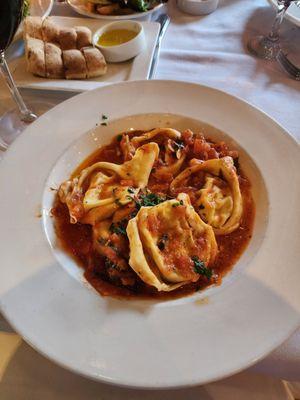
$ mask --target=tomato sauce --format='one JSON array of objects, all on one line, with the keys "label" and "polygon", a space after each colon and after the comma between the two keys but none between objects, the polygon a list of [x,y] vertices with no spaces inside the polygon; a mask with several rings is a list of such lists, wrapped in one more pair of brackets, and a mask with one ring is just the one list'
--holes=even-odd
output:
[{"label": "tomato sauce", "polygon": [[[84,270],[84,275],[87,280],[101,295],[122,298],[149,298],[166,299],[182,297],[203,289],[212,284],[220,284],[224,275],[232,268],[246,248],[252,235],[255,212],[255,206],[251,194],[251,184],[238,164],[238,153],[234,150],[230,150],[225,143],[214,143],[208,140],[204,142],[203,139],[193,142],[191,137],[187,132],[185,136],[188,148],[188,154],[181,170],[186,169],[189,160],[195,157],[195,152],[204,159],[214,158],[229,155],[235,158],[243,201],[243,213],[239,228],[229,234],[216,236],[219,251],[216,259],[212,267],[214,274],[210,280],[201,276],[198,281],[185,285],[178,289],[170,292],[159,292],[154,288],[144,283],[131,269],[125,278],[129,282],[133,279],[135,283],[131,286],[116,284],[112,275],[107,273],[107,268],[105,257],[99,254],[93,247],[93,233],[92,226],[79,223],[71,225],[68,207],[61,202],[57,194],[52,211],[55,222],[55,226],[60,246],[73,257]],[[99,161],[107,161],[119,164],[125,162],[121,149],[120,140],[118,135],[110,144],[99,149],[86,159],[73,173],[72,177],[78,175],[81,170]],[[170,198],[175,196],[169,193],[169,183],[155,175],[155,166],[149,180],[148,189],[154,193],[166,195]],[[127,237],[123,236],[120,247],[127,264],[129,251],[129,243]],[[179,188],[183,192],[189,193],[193,204],[193,194],[197,189],[189,186],[188,188]],[[152,230],[158,230],[157,221],[152,221]],[[199,184],[203,177],[199,176],[193,184]],[[142,132],[130,132],[130,136],[143,133]],[[120,240],[116,237],[117,246]]]}]

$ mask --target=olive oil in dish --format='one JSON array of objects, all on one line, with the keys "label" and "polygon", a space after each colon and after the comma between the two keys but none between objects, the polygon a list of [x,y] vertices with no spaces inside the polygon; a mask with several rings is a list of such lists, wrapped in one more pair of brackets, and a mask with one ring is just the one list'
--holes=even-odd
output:
[{"label": "olive oil in dish", "polygon": [[97,43],[101,46],[115,46],[123,44],[133,39],[137,36],[139,32],[127,29],[116,29],[108,31],[107,31],[102,34],[99,38]]}]

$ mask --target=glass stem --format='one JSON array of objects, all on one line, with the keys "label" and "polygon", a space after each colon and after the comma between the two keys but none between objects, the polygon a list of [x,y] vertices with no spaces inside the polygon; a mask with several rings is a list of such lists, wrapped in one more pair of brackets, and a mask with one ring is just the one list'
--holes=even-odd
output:
[{"label": "glass stem", "polygon": [[5,59],[4,52],[0,52],[0,70],[5,79],[5,80],[13,98],[15,101],[18,107],[21,114],[21,119],[27,120],[30,115],[32,114],[31,112],[26,106],[17,88],[10,72],[7,64]]},{"label": "glass stem", "polygon": [[279,32],[281,24],[283,20],[285,14],[287,10],[290,5],[291,1],[287,0],[286,0],[282,3],[284,4],[279,5],[278,8],[275,20],[274,20],[271,31],[269,34],[269,39],[275,42],[279,41]]}]

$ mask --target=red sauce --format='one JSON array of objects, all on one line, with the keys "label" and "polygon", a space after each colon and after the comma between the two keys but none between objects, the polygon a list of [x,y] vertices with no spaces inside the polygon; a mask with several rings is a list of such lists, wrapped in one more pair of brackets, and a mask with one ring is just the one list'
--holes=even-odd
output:
[{"label": "red sauce", "polygon": [[[115,281],[113,274],[107,267],[105,257],[101,255],[93,248],[92,227],[86,224],[71,224],[67,206],[61,202],[57,195],[52,212],[55,219],[55,225],[59,243],[68,253],[74,257],[84,270],[84,276],[101,295],[128,298],[137,298],[135,297],[165,299],[181,297],[202,289],[212,284],[220,284],[224,275],[228,272],[237,261],[245,249],[251,238],[255,213],[255,208],[251,193],[251,184],[238,165],[238,154],[235,150],[229,149],[225,143],[213,143],[209,140],[205,141],[201,136],[195,140],[187,130],[183,135],[183,140],[188,152],[185,162],[181,169],[185,169],[188,165],[188,161],[196,156],[201,159],[215,158],[230,155],[235,159],[243,201],[243,213],[239,228],[229,234],[216,236],[219,251],[216,259],[212,267],[214,274],[212,280],[202,277],[196,282],[191,283],[171,292],[160,292],[141,281],[131,269],[123,275],[125,285]],[[84,161],[73,173],[72,177],[76,176],[83,169],[99,161],[106,161],[120,163],[124,162],[123,154],[121,150],[122,143],[116,137],[110,144],[99,149]],[[165,194],[174,198],[169,192],[169,183],[156,174],[153,167],[148,186],[149,190],[160,195]],[[129,243],[127,237],[113,234],[112,239],[113,243],[118,249],[121,256],[121,265],[127,265],[129,254]],[[182,187],[179,191],[188,193],[193,204],[195,197],[196,188],[203,180],[203,175],[193,177],[193,181],[188,183],[189,187]],[[152,231],[159,231],[159,221],[147,219]],[[131,136],[143,133],[138,131],[128,133]],[[121,182],[126,186],[131,182]],[[126,285],[131,282],[135,283],[130,286]],[[186,260],[182,259],[182,263],[186,264]],[[128,214],[125,208],[124,216]],[[132,211],[131,205],[127,210]],[[179,213],[181,207],[177,207]]]}]

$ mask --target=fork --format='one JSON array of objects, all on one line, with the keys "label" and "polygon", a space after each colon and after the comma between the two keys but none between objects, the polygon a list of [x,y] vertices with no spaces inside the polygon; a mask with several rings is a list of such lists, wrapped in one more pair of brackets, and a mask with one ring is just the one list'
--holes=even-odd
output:
[{"label": "fork", "polygon": [[293,64],[291,62],[283,52],[284,51],[280,50],[277,55],[277,57],[276,57],[278,62],[285,71],[292,77],[297,80],[300,80],[300,68],[297,67]]}]

